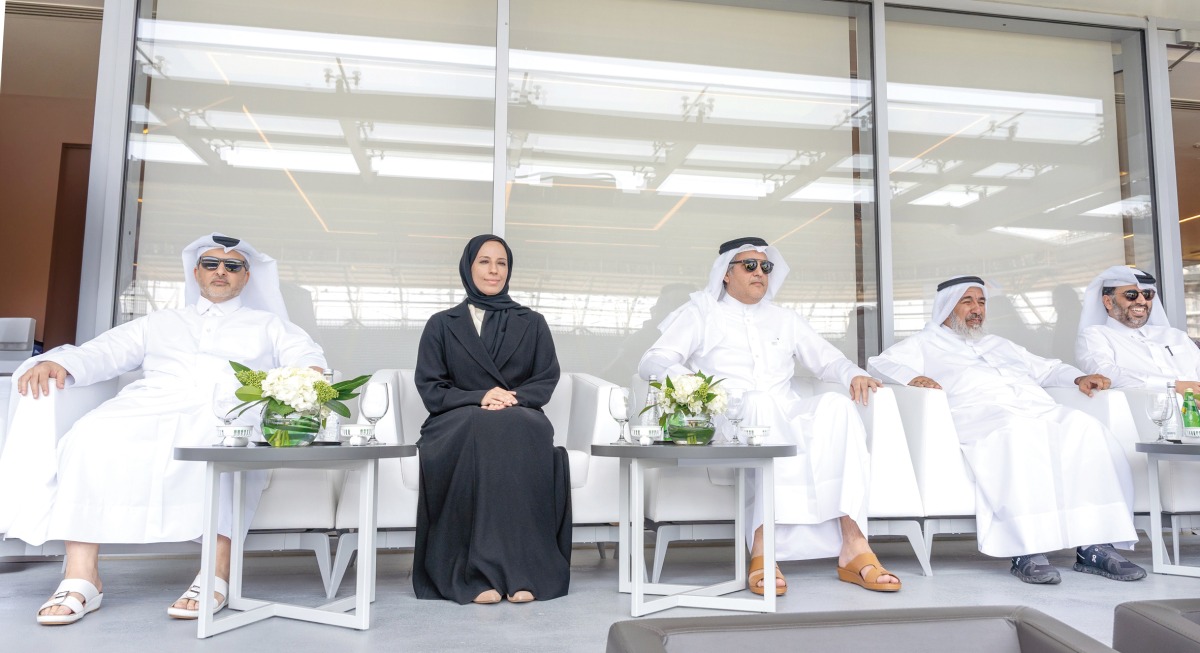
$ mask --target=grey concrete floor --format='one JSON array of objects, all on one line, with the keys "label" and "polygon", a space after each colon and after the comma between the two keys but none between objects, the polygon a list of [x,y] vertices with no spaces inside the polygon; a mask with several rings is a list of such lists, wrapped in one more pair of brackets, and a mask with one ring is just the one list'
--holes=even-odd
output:
[{"label": "grey concrete floor", "polygon": [[[571,594],[558,600],[520,605],[460,606],[448,602],[416,600],[410,583],[411,555],[403,552],[381,553],[371,629],[364,632],[275,618],[205,640],[196,639],[195,623],[168,619],[164,610],[186,586],[197,569],[198,559],[113,557],[102,561],[105,596],[102,608],[72,626],[44,627],[35,623],[35,611],[59,582],[61,565],[57,562],[0,562],[0,651],[84,651],[94,653],[137,651],[235,651],[342,652],[384,649],[395,651],[438,651],[517,650],[602,652],[611,623],[630,618],[629,596],[616,592],[617,561],[599,558],[595,548],[578,547],[573,554]],[[1127,600],[1200,597],[1200,579],[1155,575],[1138,582],[1122,583],[1071,571],[1073,552],[1065,551],[1050,555],[1065,577],[1059,586],[1027,586],[1009,575],[1007,561],[985,557],[976,551],[973,539],[950,539],[934,544],[933,577],[924,577],[907,543],[896,541],[873,542],[883,562],[903,579],[904,589],[895,595],[869,592],[836,580],[834,560],[786,562],[781,565],[791,589],[777,604],[780,612],[799,612],[976,605],[1026,605],[1041,610],[1107,644],[1111,642],[1113,607]],[[245,595],[314,606],[324,602],[315,562],[309,555],[259,555],[246,560]],[[732,563],[731,545],[676,545],[667,558],[663,582],[717,582]],[[1200,536],[1185,539],[1183,562],[1200,565]],[[733,614],[708,610],[677,608],[645,618]],[[1129,558],[1149,569],[1148,543],[1144,540]],[[338,596],[348,596],[353,590],[349,573]]]}]

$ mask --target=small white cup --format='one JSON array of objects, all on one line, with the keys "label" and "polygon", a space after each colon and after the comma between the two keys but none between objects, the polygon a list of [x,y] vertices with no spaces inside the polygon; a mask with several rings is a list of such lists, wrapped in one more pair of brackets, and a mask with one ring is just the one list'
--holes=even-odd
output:
[{"label": "small white cup", "polygon": [[745,436],[747,444],[751,446],[762,446],[769,436],[770,430],[770,426],[760,426],[752,425],[750,426],[742,426],[741,429]]},{"label": "small white cup", "polygon": [[221,437],[221,446],[230,447],[244,447],[248,445],[252,429],[248,426],[240,425],[218,425],[218,432]]},{"label": "small white cup", "polygon": [[1184,440],[1200,440],[1200,428],[1190,427],[1192,428],[1184,428],[1183,430]]},{"label": "small white cup", "polygon": [[366,444],[369,440],[374,431],[373,425],[355,424],[350,425],[345,425],[341,427],[341,440],[351,446],[361,446]]},{"label": "small white cup", "polygon": [[[647,439],[651,442],[661,440],[662,438],[662,427],[654,425],[634,425],[631,430],[634,441],[642,443],[642,440]],[[650,444],[648,442],[643,444]]]}]

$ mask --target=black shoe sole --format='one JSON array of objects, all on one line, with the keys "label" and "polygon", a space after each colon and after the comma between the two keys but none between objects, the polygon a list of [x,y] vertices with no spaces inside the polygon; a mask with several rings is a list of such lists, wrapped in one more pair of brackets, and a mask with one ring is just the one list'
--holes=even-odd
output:
[{"label": "black shoe sole", "polygon": [[1103,576],[1109,579],[1126,582],[1139,580],[1146,577],[1146,573],[1144,569],[1140,569],[1136,572],[1131,572],[1130,574],[1120,575],[1113,574],[1103,569],[1096,567],[1076,562],[1073,566],[1074,571]]},{"label": "black shoe sole", "polygon": [[1016,577],[1023,582],[1031,584],[1045,584],[1049,585],[1058,584],[1061,582],[1061,576],[1048,577],[1044,579],[1039,579],[1022,574],[1015,568],[1010,567],[1010,574]]}]

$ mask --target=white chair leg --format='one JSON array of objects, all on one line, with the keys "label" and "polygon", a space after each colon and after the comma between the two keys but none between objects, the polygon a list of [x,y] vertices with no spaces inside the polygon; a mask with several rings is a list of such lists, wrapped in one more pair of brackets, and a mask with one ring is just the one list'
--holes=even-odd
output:
[{"label": "white chair leg", "polygon": [[331,567],[330,538],[326,533],[309,532],[300,535],[300,548],[314,552],[327,596],[331,598],[336,593],[336,589],[332,588],[330,575]]},{"label": "white chair leg", "polygon": [[926,543],[926,539],[918,522],[910,520],[898,520],[891,522],[890,530],[907,538],[922,568],[924,575],[928,577],[933,575],[931,566],[929,549]]},{"label": "white chair leg", "polygon": [[1172,559],[1176,564],[1180,564],[1180,542],[1181,524],[1180,526],[1181,516],[1173,514],[1171,517],[1171,534],[1173,554],[1174,554]]},{"label": "white chair leg", "polygon": [[348,532],[342,534],[338,539],[337,550],[327,590],[327,599],[333,599],[337,592],[353,557],[358,548],[358,532]]},{"label": "white chair leg", "polygon": [[677,525],[659,525],[656,530],[653,569],[651,582],[656,583],[660,581],[661,574],[670,541],[679,540],[680,532],[680,527]]},{"label": "white chair leg", "polygon": [[606,559],[605,542],[595,542],[598,551],[599,557],[602,560]]}]

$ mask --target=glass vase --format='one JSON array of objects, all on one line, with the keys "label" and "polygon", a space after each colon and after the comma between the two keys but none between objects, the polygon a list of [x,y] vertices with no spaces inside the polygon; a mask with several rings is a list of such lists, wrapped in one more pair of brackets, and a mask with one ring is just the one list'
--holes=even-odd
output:
[{"label": "glass vase", "polygon": [[685,415],[680,419],[673,418],[668,420],[664,434],[664,441],[668,440],[675,444],[682,445],[708,445],[714,437],[715,429],[709,414],[700,414],[698,415]]},{"label": "glass vase", "polygon": [[307,446],[316,438],[320,430],[320,423],[319,412],[310,413],[293,413],[285,416],[272,413],[265,414],[262,424],[264,438],[272,447],[284,447]]}]

